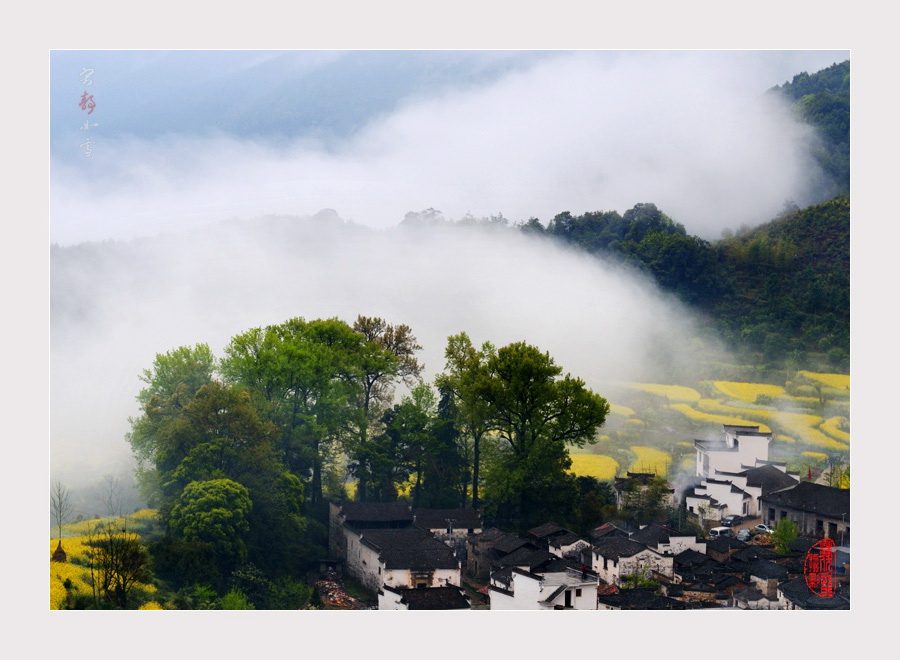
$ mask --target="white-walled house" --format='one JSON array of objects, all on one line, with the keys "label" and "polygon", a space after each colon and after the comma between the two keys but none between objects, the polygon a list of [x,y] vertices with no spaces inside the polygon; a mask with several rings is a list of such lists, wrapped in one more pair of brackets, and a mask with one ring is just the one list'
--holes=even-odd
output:
[{"label": "white-walled house", "polygon": [[631,534],[630,539],[644,545],[660,554],[667,555],[677,555],[686,550],[692,550],[706,554],[706,543],[697,539],[696,535],[676,530],[663,525],[653,523],[643,527],[638,531]]},{"label": "white-walled house", "polygon": [[751,498],[750,494],[737,487],[730,481],[723,479],[706,478],[700,485],[696,486],[685,494],[685,505],[690,513],[701,514],[706,504],[707,515],[701,516],[706,519],[719,519],[724,516],[733,514],[745,516],[749,515]]},{"label": "white-walled house", "polygon": [[428,531],[417,529],[392,529],[355,531],[348,528],[346,532],[347,540],[346,566],[348,571],[370,590],[377,592],[384,586],[399,588],[414,588],[437,587],[450,585],[461,586],[460,565],[453,552],[447,545],[436,539]]},{"label": "white-walled house", "polygon": [[672,579],[674,571],[674,556],[662,554],[636,541],[619,537],[602,539],[595,545],[592,555],[592,569],[604,583],[621,586],[627,576],[642,573],[651,578],[653,571]]},{"label": "white-walled house", "polygon": [[514,567],[511,571],[511,581],[508,589],[491,584],[488,590],[491,610],[597,610],[597,580],[590,578],[582,579],[579,573],[571,571],[538,574]]},{"label": "white-walled house", "polygon": [[577,556],[583,551],[590,549],[591,544],[574,533],[569,534],[556,537],[548,541],[548,551],[560,558]]},{"label": "white-walled house", "polygon": [[706,478],[715,477],[717,472],[741,472],[743,466],[756,466],[758,461],[768,461],[768,450],[772,437],[771,433],[759,432],[760,426],[746,426],[724,425],[723,430],[724,438],[718,441],[695,440],[694,444],[696,451],[696,475]]},{"label": "white-walled house", "polygon": [[734,473],[717,471],[715,477],[722,480],[727,480],[750,496],[748,515],[752,517],[762,516],[759,501],[762,496],[795,485],[800,481],[798,477],[787,473],[785,463],[767,462],[765,464],[755,467],[744,466],[744,470]]}]

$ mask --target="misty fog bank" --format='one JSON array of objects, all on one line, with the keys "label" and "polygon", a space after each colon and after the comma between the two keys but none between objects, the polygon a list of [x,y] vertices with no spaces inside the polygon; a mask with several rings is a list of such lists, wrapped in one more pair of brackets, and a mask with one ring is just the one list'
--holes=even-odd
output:
[{"label": "misty fog bank", "polygon": [[[808,149],[813,142],[809,127],[796,123],[786,108],[765,97],[764,90],[783,81],[784,74],[752,53],[681,52],[609,53],[582,52],[557,54],[480,82],[448,84],[402,98],[382,114],[373,111],[359,130],[334,143],[303,132],[264,137],[235,134],[211,124],[208,130],[140,136],[127,131],[128,119],[111,108],[107,120],[123,127],[107,136],[99,131],[92,158],[51,157],[51,237],[59,243],[153,235],[187,227],[199,227],[228,218],[251,219],[266,214],[305,215],[330,206],[356,222],[382,228],[396,225],[410,208],[439,207],[448,218],[501,213],[515,222],[538,216],[544,223],[561,211],[625,210],[641,200],[655,203],[691,233],[712,240],[727,230],[769,221],[789,198],[801,206],[820,201],[827,186]],[[246,101],[262,114],[263,99]],[[292,103],[301,106],[309,101],[298,95]]]},{"label": "misty fog bank", "polygon": [[[127,418],[138,413],[135,397],[142,385],[138,377],[158,353],[205,341],[220,358],[230,337],[249,328],[278,323],[297,315],[310,319],[336,316],[351,323],[359,313],[409,325],[423,347],[424,377],[429,381],[443,369],[447,336],[465,330],[476,344],[489,340],[499,347],[522,339],[550,353],[564,370],[584,379],[590,388],[608,397],[614,382],[665,378],[664,372],[693,374],[702,323],[643,277],[620,267],[508,228],[445,226],[378,230],[341,221],[272,217],[258,221],[222,223],[211,229],[119,243],[92,243],[51,249],[51,476],[75,482],[115,470],[129,461]],[[707,338],[707,350],[721,350]]]}]

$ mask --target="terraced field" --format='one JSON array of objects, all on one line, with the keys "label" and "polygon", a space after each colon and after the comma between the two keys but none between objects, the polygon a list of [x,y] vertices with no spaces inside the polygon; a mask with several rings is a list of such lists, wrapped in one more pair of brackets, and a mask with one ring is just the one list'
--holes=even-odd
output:
[{"label": "terraced field", "polygon": [[611,412],[599,443],[577,450],[571,470],[575,473],[596,476],[610,474],[615,465],[619,476],[626,471],[652,471],[673,476],[695,471],[693,439],[709,439],[721,437],[722,425],[759,426],[761,431],[772,433],[775,441],[770,449],[770,457],[803,465],[823,465],[834,453],[846,455],[850,448],[849,414],[850,408],[849,376],[801,371],[786,385],[718,380],[701,382],[695,386],[638,382],[620,383],[622,392],[618,400],[611,404]]}]

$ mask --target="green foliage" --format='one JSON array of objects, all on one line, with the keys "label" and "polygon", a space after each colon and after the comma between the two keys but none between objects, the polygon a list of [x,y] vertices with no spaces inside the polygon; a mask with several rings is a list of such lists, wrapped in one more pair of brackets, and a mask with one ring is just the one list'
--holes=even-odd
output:
[{"label": "green foliage", "polygon": [[245,594],[238,589],[233,588],[218,600],[219,609],[224,610],[252,610],[256,608],[249,601]]},{"label": "green foliage", "polygon": [[834,194],[850,192],[850,64],[848,60],[833,65],[812,75],[802,72],[783,85],[772,88],[769,93],[790,100],[795,117],[817,129],[818,139],[810,141],[809,146],[815,158],[833,182]]},{"label": "green foliage", "polygon": [[665,500],[670,494],[666,480],[662,477],[653,477],[646,486],[637,479],[633,479],[628,482],[622,495],[622,505],[619,512],[626,520],[638,524],[645,524],[658,521],[666,509]]},{"label": "green foliage", "polygon": [[250,530],[248,519],[252,505],[248,490],[240,484],[228,479],[214,479],[208,481],[192,482],[186,486],[171,514],[169,524],[174,534],[188,542],[196,542],[207,544],[213,548],[215,563],[221,574],[247,557],[246,540]]},{"label": "green foliage", "polygon": [[232,574],[232,589],[244,594],[246,599],[255,609],[274,610],[295,610],[307,607],[311,601],[313,590],[308,585],[286,577],[271,579],[256,566],[249,563],[241,566]]},{"label": "green foliage", "polygon": [[795,523],[786,518],[782,518],[776,525],[771,535],[771,537],[775,545],[775,549],[778,554],[786,554],[790,551],[789,547],[798,537],[798,529]]},{"label": "green foliage", "polygon": [[626,589],[639,588],[655,588],[659,587],[659,582],[653,579],[648,576],[648,571],[646,567],[641,567],[638,571],[626,576],[622,579],[622,587]]},{"label": "green foliage", "polygon": [[584,381],[567,375],[560,377],[562,370],[549,355],[522,341],[502,348],[489,355],[473,382],[472,392],[486,404],[488,427],[501,445],[485,481],[485,491],[491,501],[490,511],[497,521],[508,521],[515,526],[526,526],[562,509],[572,510],[577,494],[574,477],[566,473],[571,464],[566,445],[582,446],[595,441],[596,432],[604,422],[609,411],[608,401],[584,387]]},{"label": "green foliage", "polygon": [[88,535],[88,539],[85,544],[88,548],[88,563],[94,583],[99,594],[105,597],[107,603],[119,609],[128,609],[129,597],[137,583],[146,582],[152,579],[150,554],[137,535],[128,531],[126,523],[122,523],[121,528],[117,522],[110,521],[99,526],[97,530]]}]

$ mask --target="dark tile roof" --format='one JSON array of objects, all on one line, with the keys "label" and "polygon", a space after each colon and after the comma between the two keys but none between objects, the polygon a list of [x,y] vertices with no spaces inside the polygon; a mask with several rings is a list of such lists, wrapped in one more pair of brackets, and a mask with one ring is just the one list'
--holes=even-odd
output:
[{"label": "dark tile roof", "polygon": [[694,536],[685,532],[682,532],[660,524],[653,523],[646,526],[640,530],[631,534],[630,539],[651,547],[655,547],[662,543],[669,543],[671,537],[675,537]]},{"label": "dark tile roof", "polygon": [[[614,478],[613,488],[620,493],[627,489],[630,483],[639,483],[644,486],[648,485],[653,480],[661,476],[653,473],[637,473],[627,472],[625,477],[620,477]],[[670,484],[667,483],[670,492],[674,492]]]},{"label": "dark tile roof", "polygon": [[473,537],[476,542],[488,542],[503,537],[507,533],[495,528],[490,528],[478,534]]},{"label": "dark tile roof", "polygon": [[528,530],[528,534],[532,535],[539,539],[545,539],[546,537],[569,531],[554,522],[549,522]]},{"label": "dark tile roof", "polygon": [[616,536],[614,537],[607,536],[598,539],[593,550],[595,554],[602,556],[608,559],[616,559],[633,556],[642,551],[647,550],[646,546],[638,542]]},{"label": "dark tile roof", "polygon": [[692,549],[687,549],[674,556],[674,565],[677,566],[689,567],[698,566],[712,561],[708,555]]},{"label": "dark tile roof", "polygon": [[446,529],[448,525],[448,519],[452,520],[453,529],[477,529],[483,527],[480,517],[474,509],[427,509],[419,508],[413,510],[414,521],[416,525],[425,529]]},{"label": "dark tile roof", "polygon": [[761,496],[760,501],[769,504],[774,504],[801,510],[832,518],[841,518],[843,513],[844,520],[849,521],[850,513],[850,490],[837,488],[804,481],[790,488],[777,491]]},{"label": "dark tile roof", "polygon": [[412,522],[413,518],[410,506],[403,502],[384,503],[376,502],[347,502],[342,505],[341,510],[344,516],[345,522],[358,527],[363,523],[372,522]]},{"label": "dark tile roof", "polygon": [[460,568],[451,548],[433,537],[429,532],[418,529],[387,529],[385,530],[367,530],[362,533],[361,542],[376,550],[384,563],[386,569],[408,569],[419,570]]},{"label": "dark tile roof", "polygon": [[747,544],[734,538],[721,536],[716,538],[706,541],[707,551],[712,550],[719,553],[725,553],[732,549],[739,548],[746,546]]},{"label": "dark tile roof", "polygon": [[557,556],[544,550],[528,548],[521,548],[498,560],[498,565],[503,566],[516,566],[520,567],[525,566],[530,570],[534,570],[547,564],[558,560],[563,562],[564,569],[565,571],[565,564],[564,560],[560,560]]},{"label": "dark tile roof", "polygon": [[535,547],[530,541],[514,534],[507,534],[497,539],[492,546],[494,550],[502,554],[508,554],[522,547],[527,545],[533,548]]},{"label": "dark tile roof", "polygon": [[747,480],[747,487],[752,487],[761,488],[763,496],[773,491],[789,487],[797,483],[797,480],[771,465],[762,465],[764,466],[748,469],[745,473]]},{"label": "dark tile roof", "polygon": [[[760,426],[758,425],[741,425],[723,424],[723,427],[726,432],[730,430],[739,431],[743,433],[750,432],[755,429],[756,432],[759,432]],[[769,435],[771,434],[763,433],[760,435]]]},{"label": "dark tile roof", "polygon": [[746,547],[740,548],[734,552],[731,556],[732,561],[738,561],[746,563],[752,563],[760,559],[771,559],[778,556],[776,552],[770,547],[754,545],[746,545]]},{"label": "dark tile roof", "polygon": [[598,539],[611,534],[612,535],[619,536],[625,538],[629,536],[628,532],[610,523],[606,523],[591,531],[591,537],[594,539]]},{"label": "dark tile roof", "polygon": [[748,589],[736,590],[733,593],[733,597],[737,600],[749,601],[754,602],[766,598],[757,588],[746,588]]},{"label": "dark tile roof", "polygon": [[598,602],[625,610],[675,610],[686,609],[690,607],[687,603],[655,594],[652,589],[634,588],[636,589],[621,589],[617,592],[612,594],[598,594]]},{"label": "dark tile roof", "polygon": [[448,610],[471,609],[471,604],[460,588],[452,585],[448,586],[417,589],[413,588],[393,590],[401,594],[401,602],[407,605],[409,610]]},{"label": "dark tile roof", "polygon": [[718,508],[726,508],[725,504],[719,502],[712,497],[706,494],[699,494],[695,491],[699,486],[695,486],[685,491],[684,496],[685,498],[690,497],[708,501],[711,507]]},{"label": "dark tile roof", "polygon": [[829,598],[824,598],[811,591],[806,583],[806,577],[799,577],[779,585],[778,590],[789,600],[803,609],[822,610],[849,609],[849,593],[843,590],[840,582],[835,582],[836,594]]},{"label": "dark tile roof", "polygon": [[784,567],[764,559],[759,559],[750,566],[749,572],[751,576],[766,579],[774,579],[780,580],[788,578],[788,570]]},{"label": "dark tile roof", "polygon": [[560,548],[567,545],[571,545],[582,539],[579,535],[570,531],[566,531],[563,533],[553,537],[549,540],[550,545]]},{"label": "dark tile roof", "polygon": [[808,552],[811,547],[817,543],[819,539],[807,536],[798,536],[789,546],[789,550],[792,552],[804,553]]}]

